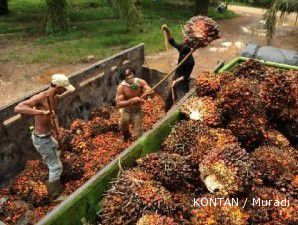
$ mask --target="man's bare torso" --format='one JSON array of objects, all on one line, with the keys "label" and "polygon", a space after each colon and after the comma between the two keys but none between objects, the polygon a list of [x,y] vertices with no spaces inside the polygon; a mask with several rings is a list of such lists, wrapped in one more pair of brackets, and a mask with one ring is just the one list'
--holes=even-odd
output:
[{"label": "man's bare torso", "polygon": [[[128,100],[135,97],[141,97],[143,94],[143,86],[138,81],[138,88],[136,90],[132,90],[130,87],[123,85],[120,84],[122,89],[122,92],[124,95],[125,100]],[[141,103],[139,102],[134,104],[133,104],[124,108],[126,111],[133,112],[141,110]]]},{"label": "man's bare torso", "polygon": [[[51,131],[52,130],[51,119],[49,115],[36,115],[35,118],[35,134],[39,135],[42,134],[49,134]],[[39,103],[34,107],[37,109],[46,111],[50,109],[49,108],[47,101],[47,93],[43,93],[40,95],[42,95],[40,100]],[[57,98],[55,97],[50,97],[50,99],[51,105],[53,110],[56,111],[57,105]]]}]

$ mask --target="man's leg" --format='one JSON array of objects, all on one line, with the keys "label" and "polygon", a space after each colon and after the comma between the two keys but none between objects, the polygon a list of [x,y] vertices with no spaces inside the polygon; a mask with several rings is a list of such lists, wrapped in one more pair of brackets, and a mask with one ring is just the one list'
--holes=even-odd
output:
[{"label": "man's leg", "polygon": [[38,138],[33,135],[32,134],[33,143],[36,149],[41,155],[47,166],[49,171],[49,177],[47,185],[49,194],[51,199],[52,200],[53,200],[60,195],[61,190],[60,177],[62,173],[63,168],[62,163],[58,155],[57,146],[58,148],[56,141],[52,137],[46,138]]},{"label": "man's leg", "polygon": [[122,133],[124,141],[127,141],[131,136],[130,132],[129,131],[129,126],[130,118],[129,114],[122,109],[120,111],[120,118],[119,123],[120,129]]},{"label": "man's leg", "polygon": [[133,115],[133,119],[134,133],[134,140],[139,139],[137,138],[141,137],[142,133],[142,111],[140,111],[138,112]]}]

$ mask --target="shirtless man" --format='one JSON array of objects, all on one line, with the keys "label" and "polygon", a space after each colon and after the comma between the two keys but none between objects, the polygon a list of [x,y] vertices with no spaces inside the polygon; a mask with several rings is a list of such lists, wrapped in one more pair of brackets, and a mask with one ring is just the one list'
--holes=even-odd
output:
[{"label": "shirtless man", "polygon": [[131,69],[126,69],[124,73],[124,79],[119,85],[117,89],[116,100],[117,107],[120,109],[120,114],[121,114],[119,123],[121,131],[122,132],[124,141],[127,141],[131,136],[129,129],[129,124],[133,123],[134,137],[134,141],[142,135],[142,118],[141,99],[149,95],[153,94],[153,90],[150,87],[145,80],[140,79],[134,77],[134,73]]},{"label": "shirtless man", "polygon": [[15,108],[15,112],[27,115],[31,115],[35,117],[35,124],[34,131],[32,134],[32,138],[33,144],[42,157],[46,164],[48,168],[49,172],[49,176],[48,181],[46,185],[49,193],[50,200],[54,200],[60,195],[61,191],[61,187],[60,178],[62,171],[62,165],[59,154],[57,141],[52,137],[52,133],[53,123],[54,122],[58,125],[58,118],[55,116],[51,116],[48,105],[47,100],[48,96],[53,109],[56,115],[58,99],[58,96],[66,91],[74,91],[75,89],[69,82],[68,78],[62,74],[56,74],[52,76],[51,85],[49,89],[34,96],[29,99],[22,102],[18,104]]}]

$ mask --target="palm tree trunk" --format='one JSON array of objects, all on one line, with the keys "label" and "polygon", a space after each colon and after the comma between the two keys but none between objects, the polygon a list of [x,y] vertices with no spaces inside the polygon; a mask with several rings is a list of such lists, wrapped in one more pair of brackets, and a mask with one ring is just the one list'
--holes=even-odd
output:
[{"label": "palm tree trunk", "polygon": [[8,14],[8,4],[7,0],[0,0],[0,15],[4,15]]},{"label": "palm tree trunk", "polygon": [[196,1],[195,10],[195,15],[207,15],[208,13],[208,8],[210,1],[211,0],[198,0]]},{"label": "palm tree trunk", "polygon": [[51,34],[58,33],[64,31],[68,29],[69,22],[67,12],[67,0],[46,0],[47,8],[47,13],[46,24],[45,29],[46,27],[46,33]]}]

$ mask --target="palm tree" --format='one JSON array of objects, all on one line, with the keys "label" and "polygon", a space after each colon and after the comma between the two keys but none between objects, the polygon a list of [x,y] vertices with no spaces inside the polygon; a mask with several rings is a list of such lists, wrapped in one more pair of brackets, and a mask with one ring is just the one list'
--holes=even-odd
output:
[{"label": "palm tree", "polygon": [[0,0],[0,15],[4,15],[8,13],[8,4],[7,0]]},{"label": "palm tree", "polygon": [[46,0],[47,9],[47,13],[45,26],[45,30],[47,34],[53,34],[62,32],[67,30],[69,25],[69,20],[67,12],[67,0]]},{"label": "palm tree", "polygon": [[142,24],[143,20],[141,12],[141,1],[139,0],[107,0],[108,3],[112,8],[115,12],[117,16],[118,17],[122,19],[126,22],[128,30],[135,31],[142,31]]},{"label": "palm tree", "polygon": [[267,11],[264,16],[265,20],[266,33],[267,39],[267,44],[270,45],[274,34],[276,29],[277,17],[278,12],[280,12],[280,18],[283,19],[286,15],[287,14],[296,12],[298,15],[298,1],[296,0],[274,0],[272,5],[271,6]]}]

